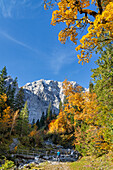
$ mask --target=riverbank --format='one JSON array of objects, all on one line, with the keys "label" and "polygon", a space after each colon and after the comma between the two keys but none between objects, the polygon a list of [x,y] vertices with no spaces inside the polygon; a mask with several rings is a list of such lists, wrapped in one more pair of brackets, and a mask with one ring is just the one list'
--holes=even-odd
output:
[{"label": "riverbank", "polygon": [[[18,168],[18,170],[25,170],[29,169],[34,170],[75,170],[95,170],[93,169],[102,170],[112,170],[113,168],[113,152],[109,152],[108,154],[104,154],[104,155],[97,158],[93,156],[87,156],[81,157],[83,156],[79,155],[79,152],[72,150],[74,149],[67,148],[67,149],[60,145],[56,145],[54,144],[49,140],[44,142],[44,148],[41,148],[37,150],[33,149],[32,152],[32,154],[26,147],[27,152],[24,152],[24,148],[23,148],[21,153],[19,149],[15,154],[13,154],[11,155],[12,159],[11,159],[14,163],[15,164],[15,168],[12,168],[12,170],[16,169],[16,165]],[[60,158],[60,162],[58,162],[56,157],[57,151],[58,150],[60,150],[61,154]],[[32,159],[28,158],[29,155],[31,158],[31,153],[33,157]],[[6,165],[7,167],[9,166],[7,165]],[[1,170],[1,166],[0,168]]]},{"label": "riverbank", "polygon": [[[92,156],[87,156],[83,157],[80,159],[79,159],[75,162],[62,162],[52,161],[46,160],[42,162],[31,162],[27,164],[23,164],[25,165],[23,166],[18,167],[18,170],[29,170],[27,169],[36,170],[112,170],[113,168],[113,152],[110,152],[107,154],[97,158]],[[4,167],[6,167],[6,165],[10,170],[14,170],[17,168],[15,167],[14,169],[14,166],[11,168],[9,168],[9,166],[7,166],[9,164],[10,166],[11,167],[11,161],[10,164],[7,162],[6,163]],[[0,169],[2,168],[1,166]],[[7,168],[5,169],[6,170]]]},{"label": "riverbank", "polygon": [[[93,169],[98,170],[112,170],[113,168],[113,153],[111,152],[98,158],[92,157],[93,156],[88,156],[84,157],[79,160],[78,160],[75,162],[56,162],[48,161],[38,164],[40,165],[31,164],[31,167],[29,167],[33,170],[38,170],[36,169],[45,170],[95,170]],[[27,170],[27,168],[23,167],[25,168],[21,170]]]}]

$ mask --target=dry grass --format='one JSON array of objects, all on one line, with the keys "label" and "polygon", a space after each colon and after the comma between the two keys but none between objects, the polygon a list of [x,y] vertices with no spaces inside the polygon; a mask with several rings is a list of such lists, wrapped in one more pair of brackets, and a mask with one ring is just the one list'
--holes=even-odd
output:
[{"label": "dry grass", "polygon": [[104,155],[101,157],[97,158],[89,156],[90,157],[84,157],[80,160],[76,162],[70,164],[71,170],[113,170],[113,154],[111,151],[111,153]]},{"label": "dry grass", "polygon": [[89,156],[85,157],[82,158],[82,159],[72,163],[66,162],[67,163],[59,162],[47,162],[41,163],[41,164],[34,167],[35,166],[32,166],[32,170],[113,170],[113,152],[109,152],[111,153],[104,155],[101,157],[97,158]]}]

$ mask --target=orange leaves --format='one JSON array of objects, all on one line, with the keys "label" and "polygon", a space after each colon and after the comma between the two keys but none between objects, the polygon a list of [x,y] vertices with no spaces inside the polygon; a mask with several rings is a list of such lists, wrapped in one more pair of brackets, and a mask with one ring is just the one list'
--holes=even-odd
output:
[{"label": "orange leaves", "polygon": [[71,84],[66,80],[65,79],[63,87],[64,89],[64,93],[67,97],[68,102],[69,103],[65,104],[64,112],[69,113],[74,113],[74,118],[78,120],[83,120],[87,122],[87,124],[89,120],[92,119],[95,114],[97,114],[96,109],[97,106],[96,95],[95,93],[83,92],[82,91],[82,87],[80,86],[75,87],[77,88],[73,88]]},{"label": "orange leaves", "polygon": [[[105,0],[98,1],[94,0],[90,1],[91,0],[83,0],[79,1],[71,0],[61,0],[55,4],[57,4],[57,10],[53,11],[52,15],[51,24],[55,26],[56,24],[61,22],[65,23],[66,27],[62,30],[60,32],[58,36],[59,41],[61,41],[61,43],[65,43],[68,38],[69,37],[72,42],[76,45],[78,39],[77,38],[79,31],[77,30],[84,30],[88,25],[88,33],[81,38],[80,43],[75,49],[76,51],[80,50],[80,54],[77,55],[80,64],[81,61],[83,65],[83,63],[88,63],[90,59],[92,56],[92,52],[97,49],[102,47],[102,43],[104,43],[108,44],[113,41],[113,2],[110,0],[105,1]],[[97,5],[96,6],[98,11],[93,11],[93,6],[90,6],[93,4]],[[92,19],[88,16],[93,16],[94,18]],[[51,3],[47,3],[49,7]],[[50,2],[52,1],[47,0]],[[47,8],[46,4],[45,7]]]},{"label": "orange leaves", "polygon": [[7,98],[6,94],[2,94],[1,96],[0,94],[0,106],[1,108],[5,108],[7,105],[6,104]]},{"label": "orange leaves", "polygon": [[107,151],[112,149],[112,134],[111,132],[113,120],[112,122],[112,111],[109,111],[107,107],[102,105],[101,103],[98,103],[96,93],[84,92],[81,91],[81,87],[75,88],[66,80],[65,79],[63,86],[65,95],[67,95],[67,102],[64,106],[64,110],[61,111],[58,116],[57,119],[52,121],[49,125],[49,132],[53,133],[55,132],[63,134],[74,134],[75,138],[73,142],[79,151],[83,151],[88,153],[89,154],[93,154],[100,155],[107,152]]},{"label": "orange leaves", "polygon": [[7,103],[7,98],[6,94],[2,94],[1,96],[0,94],[0,130],[2,133],[7,131],[8,128],[11,127],[12,119],[12,113],[9,105],[8,107],[7,105],[6,101]]},{"label": "orange leaves", "polygon": [[77,38],[75,37],[79,34],[76,32],[76,28],[72,26],[70,28],[66,28],[63,30],[61,30],[58,36],[59,41],[62,41],[60,42],[64,44],[69,36],[70,38],[70,40],[74,42],[76,45]]},{"label": "orange leaves", "polygon": [[[77,47],[75,49],[76,51],[81,50],[81,55],[78,56],[79,61],[87,62],[91,57],[92,55],[92,50],[98,48],[98,44],[102,44],[100,43],[105,42],[108,44],[113,41],[113,2],[109,2],[105,9],[102,13],[97,15],[95,21],[94,19],[93,25],[90,25],[88,29],[88,33],[82,37],[82,39],[80,41],[81,44]],[[82,51],[84,48],[84,53],[82,53]],[[106,39],[106,37],[108,34],[109,36]]]},{"label": "orange leaves", "polygon": [[31,138],[36,136],[37,132],[37,128],[36,124],[34,124],[34,128],[30,133],[28,136],[31,137]]},{"label": "orange leaves", "polygon": [[82,91],[82,87],[81,86],[77,86],[75,89],[69,81],[66,80],[68,79],[65,79],[63,83],[63,94],[64,92],[65,96],[68,96],[72,94],[75,94],[75,92],[81,92]]},{"label": "orange leaves", "polygon": [[29,137],[32,137],[36,135],[36,131],[31,131],[29,135]]},{"label": "orange leaves", "polygon": [[76,121],[80,120],[90,124],[91,122],[92,124],[93,117],[97,114],[96,109],[97,104],[96,101],[96,96],[95,94],[91,94],[87,92],[82,92],[82,90],[81,86],[79,86],[75,88],[66,80],[65,79],[63,86],[64,90],[64,94],[68,97],[66,98],[68,102],[64,105],[64,110],[60,112],[56,120],[52,121],[49,126],[49,130],[52,132],[55,131],[59,132],[60,131],[67,131],[67,129],[71,129],[71,120],[73,114],[74,121],[74,125],[76,125]]},{"label": "orange leaves", "polygon": [[90,1],[88,0],[81,0],[81,7],[84,8],[88,7],[90,5]]}]

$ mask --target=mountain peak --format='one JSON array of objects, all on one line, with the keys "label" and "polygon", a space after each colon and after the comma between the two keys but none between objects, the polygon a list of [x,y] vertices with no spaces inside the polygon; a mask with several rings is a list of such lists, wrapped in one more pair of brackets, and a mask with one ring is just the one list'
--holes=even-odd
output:
[{"label": "mountain peak", "polygon": [[[52,80],[47,80],[41,79],[39,80],[25,84],[23,87],[23,88],[25,95],[25,100],[27,100],[29,112],[29,120],[31,124],[33,122],[33,118],[34,119],[36,123],[36,121],[41,118],[42,112],[44,112],[46,114],[50,101],[51,103],[51,108],[53,113],[54,111],[57,115],[59,112],[59,104],[61,100],[63,103],[64,98],[63,89],[63,82],[56,81]],[[72,81],[71,81],[71,84],[75,87],[79,85],[76,82]]]}]

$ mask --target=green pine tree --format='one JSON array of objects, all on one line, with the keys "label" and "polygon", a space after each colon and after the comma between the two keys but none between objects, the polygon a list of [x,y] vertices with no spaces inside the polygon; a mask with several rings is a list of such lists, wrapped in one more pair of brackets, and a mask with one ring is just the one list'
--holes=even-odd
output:
[{"label": "green pine tree", "polygon": [[39,118],[36,123],[37,128],[40,129],[40,123]]},{"label": "green pine tree", "polygon": [[40,127],[43,127],[45,124],[45,116],[43,111],[42,114],[40,121]]},{"label": "green pine tree", "polygon": [[20,113],[19,116],[17,123],[17,131],[20,135],[22,138],[22,136],[26,136],[29,132],[29,119],[28,121],[29,114],[27,105],[27,101],[26,100],[25,104]]},{"label": "green pine tree", "polygon": [[59,106],[59,113],[63,108],[62,101],[60,101]]},{"label": "green pine tree", "polygon": [[92,93],[93,91],[93,89],[94,85],[92,81],[90,79],[89,88],[89,92]]},{"label": "green pine tree", "polygon": [[15,79],[12,83],[12,85],[9,85],[7,88],[7,92],[6,93],[8,97],[7,104],[13,109],[14,109],[15,99],[15,95],[17,83],[17,78],[15,78]]},{"label": "green pine tree", "polygon": [[21,110],[23,107],[25,103],[24,98],[24,92],[22,87],[21,87],[17,94],[15,98],[15,106],[14,110]]},{"label": "green pine tree", "polygon": [[94,92],[96,92],[98,99],[98,101],[102,103],[108,107],[109,109],[113,109],[113,46],[112,45],[108,46],[105,50],[106,51],[101,52],[101,57],[99,57],[99,58],[96,62],[96,64],[99,66],[95,69],[92,69],[93,75],[91,76],[93,79],[95,84],[94,87]]},{"label": "green pine tree", "polygon": [[33,127],[35,123],[35,119],[33,119],[32,121],[32,125]]},{"label": "green pine tree", "polygon": [[1,72],[0,70],[0,94],[6,93],[6,89],[7,89],[5,85],[6,85],[6,81],[5,81],[7,78],[7,74],[6,65],[2,70]]},{"label": "green pine tree", "polygon": [[51,102],[50,102],[48,107],[47,114],[47,120],[51,120],[52,118],[52,113],[51,106]]}]

